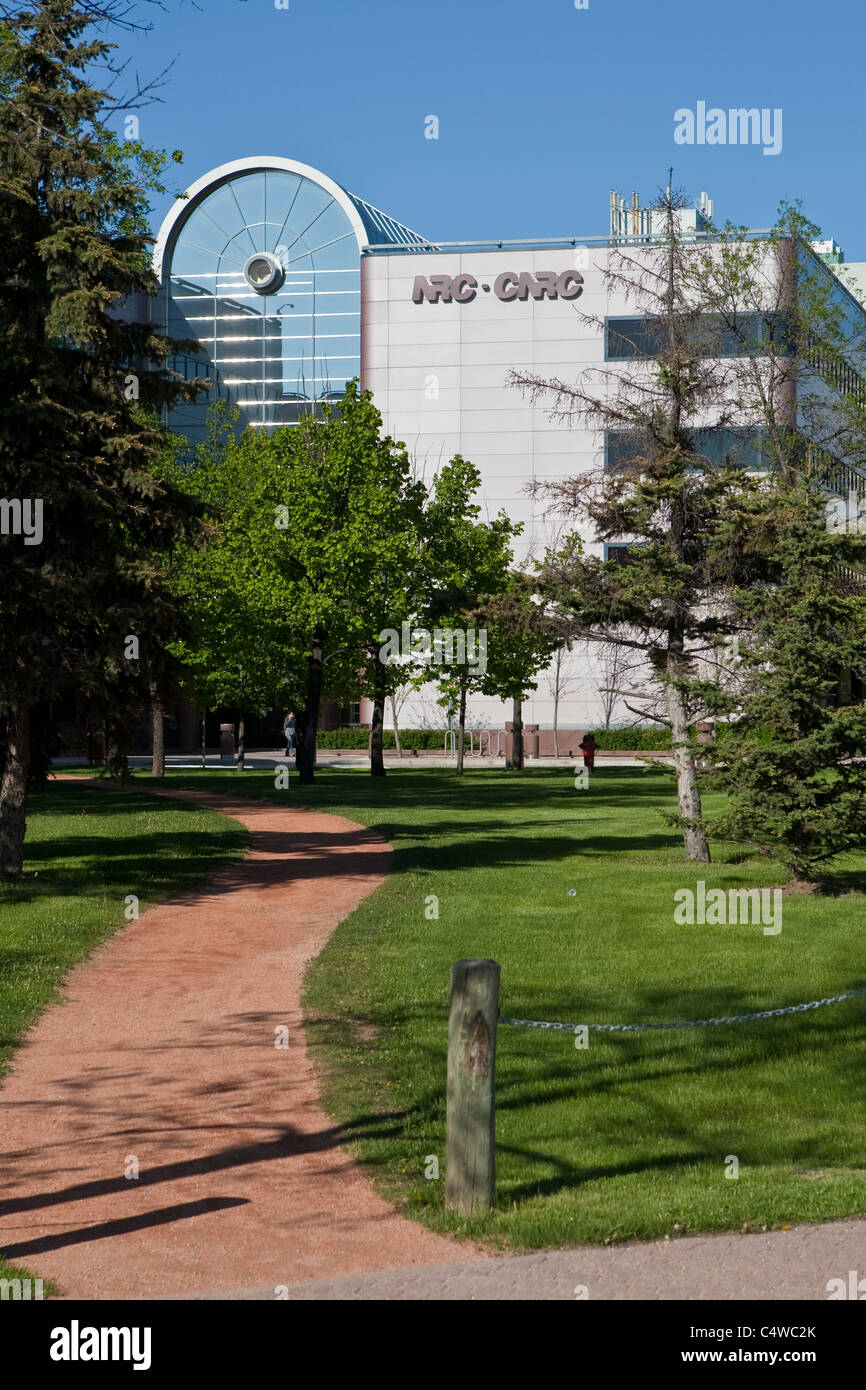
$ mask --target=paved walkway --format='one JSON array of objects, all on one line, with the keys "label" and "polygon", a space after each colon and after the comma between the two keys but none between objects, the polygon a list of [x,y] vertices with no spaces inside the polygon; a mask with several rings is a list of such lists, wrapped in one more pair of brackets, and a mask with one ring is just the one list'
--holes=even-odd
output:
[{"label": "paved walkway", "polygon": [[[828,1300],[830,1279],[844,1281],[834,1292],[850,1299],[852,1288],[862,1279],[857,1297],[866,1298],[866,1221],[840,1221],[758,1234],[727,1234],[623,1245],[614,1248],[580,1247],[424,1269],[412,1268],[362,1276],[296,1284],[287,1291],[289,1300],[463,1301],[688,1300]],[[271,1290],[235,1290],[225,1296],[240,1299],[273,1297]]]},{"label": "paved walkway", "polygon": [[[413,758],[408,751],[402,758],[393,752],[386,752],[384,759],[387,770],[416,772],[434,768],[455,768],[456,758],[438,753],[425,753]],[[363,750],[339,750],[319,749],[316,765],[319,769],[369,770],[369,757]],[[295,775],[293,757],[287,760],[283,750],[258,750],[246,754],[245,763],[247,771],[268,770],[288,762],[293,780]],[[666,755],[603,754],[596,754],[596,767],[645,767],[644,756],[663,763],[673,761]],[[526,769],[574,768],[581,765],[580,757],[562,757],[526,758]],[[166,756],[166,768],[189,771],[201,770],[201,756],[195,753],[171,754]],[[466,770],[504,770],[504,757],[466,755]],[[233,770],[234,760],[222,761],[218,753],[208,752],[206,760],[206,771]],[[85,767],[82,758],[56,758],[51,765],[55,768]],[[132,768],[150,770],[151,756],[133,755],[128,759]]]},{"label": "paved walkway", "polygon": [[[0,1243],[7,1259],[55,1282],[66,1296],[85,1299],[179,1297],[237,1285],[270,1287],[316,1279],[472,1257],[476,1253],[399,1216],[374,1190],[340,1144],[347,1137],[322,1112],[301,1026],[300,992],[304,969],[341,919],[382,882],[392,851],[370,832],[338,816],[186,792],[182,798],[226,812],[250,827],[253,848],[246,858],[224,869],[205,888],[151,909],[111,938],[67,978],[64,1003],[45,1012],[18,1053],[0,1091]],[[275,1048],[275,1029],[288,1027],[289,1048]]]}]

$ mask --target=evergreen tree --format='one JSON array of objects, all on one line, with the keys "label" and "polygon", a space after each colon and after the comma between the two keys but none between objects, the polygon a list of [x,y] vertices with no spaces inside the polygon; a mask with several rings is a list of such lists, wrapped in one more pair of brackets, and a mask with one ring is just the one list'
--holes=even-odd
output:
[{"label": "evergreen tree", "polygon": [[132,686],[141,705],[148,700],[147,667],[158,664],[158,648],[173,623],[173,603],[161,578],[161,559],[181,531],[194,527],[195,504],[156,476],[164,439],[155,411],[182,389],[162,367],[169,347],[150,327],[116,311],[132,296],[157,291],[149,255],[149,193],[160,190],[165,158],[135,142],[120,144],[105,124],[106,111],[118,107],[91,79],[113,50],[98,27],[115,16],[111,5],[95,8],[70,0],[42,0],[6,12],[0,31],[0,344],[4,373],[0,413],[0,498],[42,512],[39,542],[27,545],[23,534],[0,534],[4,578],[0,597],[0,713],[6,725],[0,794],[0,876],[21,873],[32,708],[73,685],[115,710],[112,737],[122,761],[122,735]]},{"label": "evergreen tree", "polygon": [[[862,683],[866,678],[865,622],[866,540],[861,533],[827,528],[827,495],[801,478],[786,485],[758,488],[746,504],[723,511],[715,544],[750,552],[763,573],[751,585],[734,591],[731,602],[745,634],[739,642],[735,683],[718,687],[715,712],[729,715],[732,722],[720,726],[721,736],[704,750],[713,768],[711,784],[729,793],[725,812],[708,820],[707,829],[721,838],[746,843],[786,865],[796,882],[812,883],[824,862],[866,843],[866,705],[862,700]],[[861,699],[842,703],[839,697],[852,671],[860,684]]]},{"label": "evergreen tree", "polygon": [[[635,711],[665,721],[671,729],[680,823],[688,859],[706,863],[711,855],[704,828],[691,726],[704,708],[694,689],[701,655],[711,650],[714,635],[726,629],[727,618],[715,601],[720,583],[706,563],[706,541],[722,498],[739,487],[738,469],[709,455],[704,440],[710,425],[717,434],[728,426],[736,405],[724,394],[720,328],[707,315],[707,303],[694,293],[688,269],[692,251],[679,225],[682,197],[669,188],[656,205],[659,234],[651,245],[611,250],[606,277],[610,290],[627,295],[645,326],[641,337],[610,329],[619,357],[603,368],[588,368],[574,385],[516,371],[511,380],[534,398],[552,397],[553,413],[565,419],[582,419],[614,440],[618,454],[608,460],[609,467],[539,488],[561,515],[590,525],[597,542],[628,542],[630,548],[605,562],[571,544],[548,556],[539,573],[540,589],[557,616],[579,634],[639,652],[664,707]],[[605,324],[589,316],[592,325],[606,332]]]},{"label": "evergreen tree", "polygon": [[[609,363],[586,370],[575,385],[515,372],[512,379],[535,397],[550,396],[561,419],[582,418],[607,434],[607,468],[540,489],[561,513],[589,522],[595,541],[617,543],[607,562],[580,553],[548,556],[540,575],[542,591],[557,611],[573,621],[576,632],[641,658],[619,694],[628,709],[670,726],[683,840],[689,859],[708,862],[709,846],[702,809],[693,726],[724,701],[718,651],[747,621],[747,605],[731,603],[732,592],[768,583],[760,539],[729,531],[718,544],[717,519],[756,507],[772,533],[773,491],[805,484],[835,488],[864,464],[866,385],[863,316],[845,297],[809,243],[819,232],[797,209],[783,204],[776,227],[760,239],[733,225],[696,240],[684,232],[677,219],[684,200],[669,188],[655,206],[658,232],[649,243],[610,249],[606,281],[642,317],[619,327],[589,315],[586,320],[608,334]],[[648,681],[660,698],[645,698]]]}]

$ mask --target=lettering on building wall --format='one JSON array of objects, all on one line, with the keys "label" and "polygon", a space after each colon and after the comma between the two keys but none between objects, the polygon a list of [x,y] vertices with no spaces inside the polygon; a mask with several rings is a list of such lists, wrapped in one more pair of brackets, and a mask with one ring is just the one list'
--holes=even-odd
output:
[{"label": "lettering on building wall", "polygon": [[460,273],[454,276],[442,274],[415,277],[412,295],[413,303],[468,303],[476,299],[479,293],[491,293],[502,302],[537,300],[575,300],[583,293],[583,276],[573,268],[559,272],[553,271],[523,272],[503,271],[491,282],[480,282],[470,273]]}]

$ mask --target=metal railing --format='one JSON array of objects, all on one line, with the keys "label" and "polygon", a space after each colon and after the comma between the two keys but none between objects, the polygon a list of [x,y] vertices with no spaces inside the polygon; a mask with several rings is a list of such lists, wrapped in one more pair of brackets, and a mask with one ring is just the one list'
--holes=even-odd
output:
[{"label": "metal railing", "polygon": [[[602,249],[624,245],[647,244],[652,241],[663,241],[665,236],[651,237],[639,234],[616,237],[607,234],[600,236],[478,240],[438,242],[370,243],[362,248],[362,255],[449,253],[466,253],[474,251],[501,250],[563,249],[583,247]],[[707,242],[720,239],[718,232],[688,230],[682,237],[684,241]],[[741,240],[759,239],[771,235],[771,229],[745,230]]]}]

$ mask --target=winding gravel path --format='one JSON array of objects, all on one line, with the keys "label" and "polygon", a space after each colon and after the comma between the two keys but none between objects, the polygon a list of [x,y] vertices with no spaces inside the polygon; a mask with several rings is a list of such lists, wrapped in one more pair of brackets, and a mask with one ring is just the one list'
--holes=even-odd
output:
[{"label": "winding gravel path", "polygon": [[[63,1003],[46,1011],[26,1039],[0,1089],[0,1247],[8,1260],[53,1280],[66,1297],[92,1299],[200,1296],[232,1286],[266,1287],[480,1257],[481,1253],[402,1218],[376,1192],[340,1143],[346,1138],[323,1113],[302,1030],[300,996],[305,965],[320,951],[337,923],[384,880],[392,850],[369,831],[339,816],[186,791],[178,796],[236,817],[251,831],[251,851],[199,890],[152,908],[113,936],[66,978]],[[278,1027],[288,1027],[288,1048],[274,1047]]]}]

